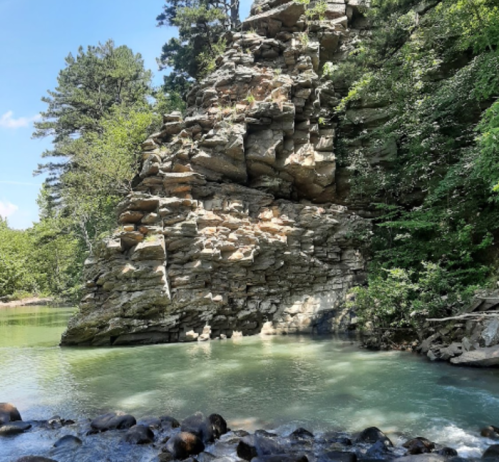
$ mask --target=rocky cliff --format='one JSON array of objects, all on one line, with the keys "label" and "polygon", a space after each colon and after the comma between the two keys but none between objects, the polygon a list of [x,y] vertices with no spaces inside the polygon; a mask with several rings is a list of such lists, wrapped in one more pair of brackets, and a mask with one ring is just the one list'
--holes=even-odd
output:
[{"label": "rocky cliff", "polygon": [[347,291],[365,278],[365,259],[361,249],[369,228],[367,221],[347,209],[338,188],[335,143],[337,124],[333,110],[341,98],[330,80],[319,76],[324,63],[341,60],[363,23],[357,1],[328,0],[324,20],[309,19],[304,10],[315,6],[280,0],[255,2],[250,18],[243,23],[242,31],[229,36],[227,49],[217,62],[217,70],[190,91],[187,114],[166,114],[163,127],[143,144],[142,165],[132,193],[121,203],[119,221],[122,225],[111,238],[100,243],[86,263],[86,287],[78,314],[71,320],[62,340],[62,345],[117,345],[185,341],[204,331],[206,336],[232,335],[235,330],[244,334],[265,333],[328,332],[348,323],[350,314],[341,310]]}]

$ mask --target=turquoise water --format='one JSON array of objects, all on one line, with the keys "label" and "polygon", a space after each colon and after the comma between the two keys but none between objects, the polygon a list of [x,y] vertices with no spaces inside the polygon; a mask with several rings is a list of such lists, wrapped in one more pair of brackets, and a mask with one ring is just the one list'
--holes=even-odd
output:
[{"label": "turquoise water", "polygon": [[254,337],[205,343],[159,345],[129,348],[99,349],[62,349],[56,346],[73,308],[28,307],[0,310],[0,401],[12,402],[19,408],[24,419],[45,419],[57,414],[65,418],[93,417],[108,410],[123,410],[139,417],[169,414],[181,419],[196,411],[222,413],[234,428],[276,428],[284,432],[299,425],[316,432],[336,429],[355,431],[374,425],[389,433],[392,439],[399,442],[409,436],[423,436],[458,449],[461,455],[480,455],[483,447],[491,443],[478,436],[481,426],[492,424],[499,426],[499,371],[454,368],[446,364],[433,364],[414,354],[399,352],[367,352],[351,341],[327,337]]}]

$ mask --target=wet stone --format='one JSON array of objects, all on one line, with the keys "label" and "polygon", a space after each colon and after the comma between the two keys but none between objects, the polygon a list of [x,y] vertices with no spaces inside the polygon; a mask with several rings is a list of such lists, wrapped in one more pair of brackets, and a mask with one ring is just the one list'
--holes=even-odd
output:
[{"label": "wet stone", "polygon": [[124,437],[124,441],[131,444],[150,444],[154,442],[154,434],[152,430],[148,426],[142,425],[134,425],[129,429]]},{"label": "wet stone", "polygon": [[75,436],[71,435],[66,435],[61,438],[55,442],[53,446],[56,448],[60,448],[65,447],[63,448],[77,447],[82,445],[82,440],[79,438]]},{"label": "wet stone", "polygon": [[98,417],[91,422],[91,426],[93,430],[98,431],[104,431],[120,429],[128,429],[136,424],[136,419],[132,416],[127,414],[109,413]]},{"label": "wet stone", "polygon": [[16,422],[11,422],[7,424],[0,427],[0,436],[11,436],[23,433],[30,429],[32,427],[31,424],[19,421],[14,421]]}]

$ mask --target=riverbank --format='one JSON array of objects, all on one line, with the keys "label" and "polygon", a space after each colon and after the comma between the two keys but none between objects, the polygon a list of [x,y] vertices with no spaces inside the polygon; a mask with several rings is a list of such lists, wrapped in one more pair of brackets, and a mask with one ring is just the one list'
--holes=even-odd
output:
[{"label": "riverbank", "polygon": [[417,331],[413,329],[379,329],[366,333],[362,342],[364,347],[371,350],[384,350],[415,351],[425,356],[432,361],[446,361],[453,365],[477,367],[499,367],[499,291],[478,293],[467,309],[460,314],[439,319],[428,319],[421,325]]},{"label": "riverbank", "polygon": [[5,308],[25,307],[30,306],[50,306],[52,307],[67,306],[67,302],[58,301],[53,297],[42,297],[34,296],[17,300],[7,301],[0,301],[0,309]]},{"label": "riverbank", "polygon": [[[180,421],[170,416],[148,417],[138,420],[132,415],[118,412],[107,413],[92,419],[77,420],[62,418],[58,416],[45,420],[23,421],[19,412],[12,404],[0,403],[0,460],[12,462],[63,462],[76,461],[165,462],[184,460],[203,462],[219,461],[286,462],[354,462],[360,461],[437,462],[469,460],[453,448],[444,446],[420,435],[394,442],[382,431],[376,427],[369,427],[357,433],[349,433],[337,429],[314,434],[303,427],[284,432],[269,431],[261,428],[251,433],[241,429],[230,429],[225,419],[220,414],[212,414],[207,417],[198,412]],[[489,443],[481,458],[491,461],[499,455],[499,444],[494,444],[494,439],[499,439],[499,428],[490,426],[482,430],[482,438]],[[2,459],[2,450],[7,440],[11,442],[20,439],[20,458]]]}]

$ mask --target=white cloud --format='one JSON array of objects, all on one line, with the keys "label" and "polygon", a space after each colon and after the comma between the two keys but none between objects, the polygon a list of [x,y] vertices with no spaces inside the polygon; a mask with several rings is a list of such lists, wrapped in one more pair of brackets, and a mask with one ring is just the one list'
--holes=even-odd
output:
[{"label": "white cloud", "polygon": [[0,214],[3,218],[7,218],[13,214],[18,210],[18,206],[15,205],[9,202],[4,202],[0,201]]},{"label": "white cloud", "polygon": [[11,129],[15,129],[28,126],[34,121],[40,119],[41,116],[39,114],[33,117],[24,117],[14,118],[14,114],[13,111],[8,111],[0,117],[0,127],[8,128]]}]

